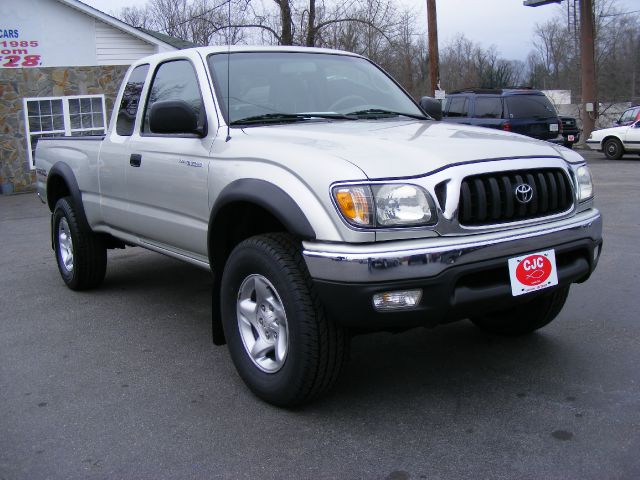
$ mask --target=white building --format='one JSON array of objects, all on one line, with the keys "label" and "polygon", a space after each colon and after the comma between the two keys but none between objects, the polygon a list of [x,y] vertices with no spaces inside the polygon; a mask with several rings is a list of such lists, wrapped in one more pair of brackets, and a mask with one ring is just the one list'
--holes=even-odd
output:
[{"label": "white building", "polygon": [[0,189],[5,193],[30,189],[34,181],[33,151],[40,136],[103,134],[122,78],[131,63],[146,55],[193,46],[187,42],[154,32],[134,28],[77,0],[1,0],[0,5]]}]

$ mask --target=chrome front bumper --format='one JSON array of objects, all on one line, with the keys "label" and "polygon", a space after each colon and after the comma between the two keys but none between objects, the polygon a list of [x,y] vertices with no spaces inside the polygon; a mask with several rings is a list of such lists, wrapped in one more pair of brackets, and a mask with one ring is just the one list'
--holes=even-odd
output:
[{"label": "chrome front bumper", "polygon": [[[359,283],[384,282],[434,277],[450,268],[486,260],[512,257],[525,253],[548,249],[562,244],[589,239],[595,244],[600,244],[602,239],[602,220],[598,209],[589,209],[570,218],[545,224],[498,232],[460,237],[436,237],[413,240],[391,241],[372,244],[342,244],[311,242],[303,242],[303,256],[312,278],[318,280]],[[594,255],[599,255],[600,248],[596,248]]]}]

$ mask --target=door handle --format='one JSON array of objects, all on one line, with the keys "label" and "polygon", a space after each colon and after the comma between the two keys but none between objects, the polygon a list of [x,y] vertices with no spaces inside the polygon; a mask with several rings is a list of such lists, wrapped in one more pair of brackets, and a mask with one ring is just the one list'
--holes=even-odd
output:
[{"label": "door handle", "polygon": [[140,154],[131,154],[130,159],[130,165],[133,167],[140,167],[142,158]]}]

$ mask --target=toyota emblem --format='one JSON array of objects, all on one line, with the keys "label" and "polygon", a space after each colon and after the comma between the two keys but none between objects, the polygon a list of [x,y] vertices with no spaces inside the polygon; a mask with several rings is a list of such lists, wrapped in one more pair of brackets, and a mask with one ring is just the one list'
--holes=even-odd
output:
[{"label": "toyota emblem", "polygon": [[515,195],[518,202],[522,204],[527,204],[532,200],[533,196],[533,188],[528,184],[518,184],[515,189]]}]

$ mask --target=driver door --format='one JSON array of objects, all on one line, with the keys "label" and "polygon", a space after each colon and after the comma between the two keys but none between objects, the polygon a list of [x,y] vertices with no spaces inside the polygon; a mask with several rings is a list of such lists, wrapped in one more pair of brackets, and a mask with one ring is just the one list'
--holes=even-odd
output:
[{"label": "driver door", "polygon": [[[208,88],[202,79],[207,77],[196,69],[203,66],[186,57],[160,63],[156,68],[149,88],[140,130],[131,138],[129,146],[130,158],[126,176],[126,185],[129,204],[129,219],[131,226],[143,242],[158,249],[163,249],[205,261],[207,253],[207,236],[209,213],[208,174],[211,160],[209,155],[216,131],[212,114],[207,119],[207,110],[202,92]],[[199,119],[198,124],[206,134],[170,134],[154,133],[150,127],[149,114],[152,104],[163,101],[183,101],[193,107]]]}]

